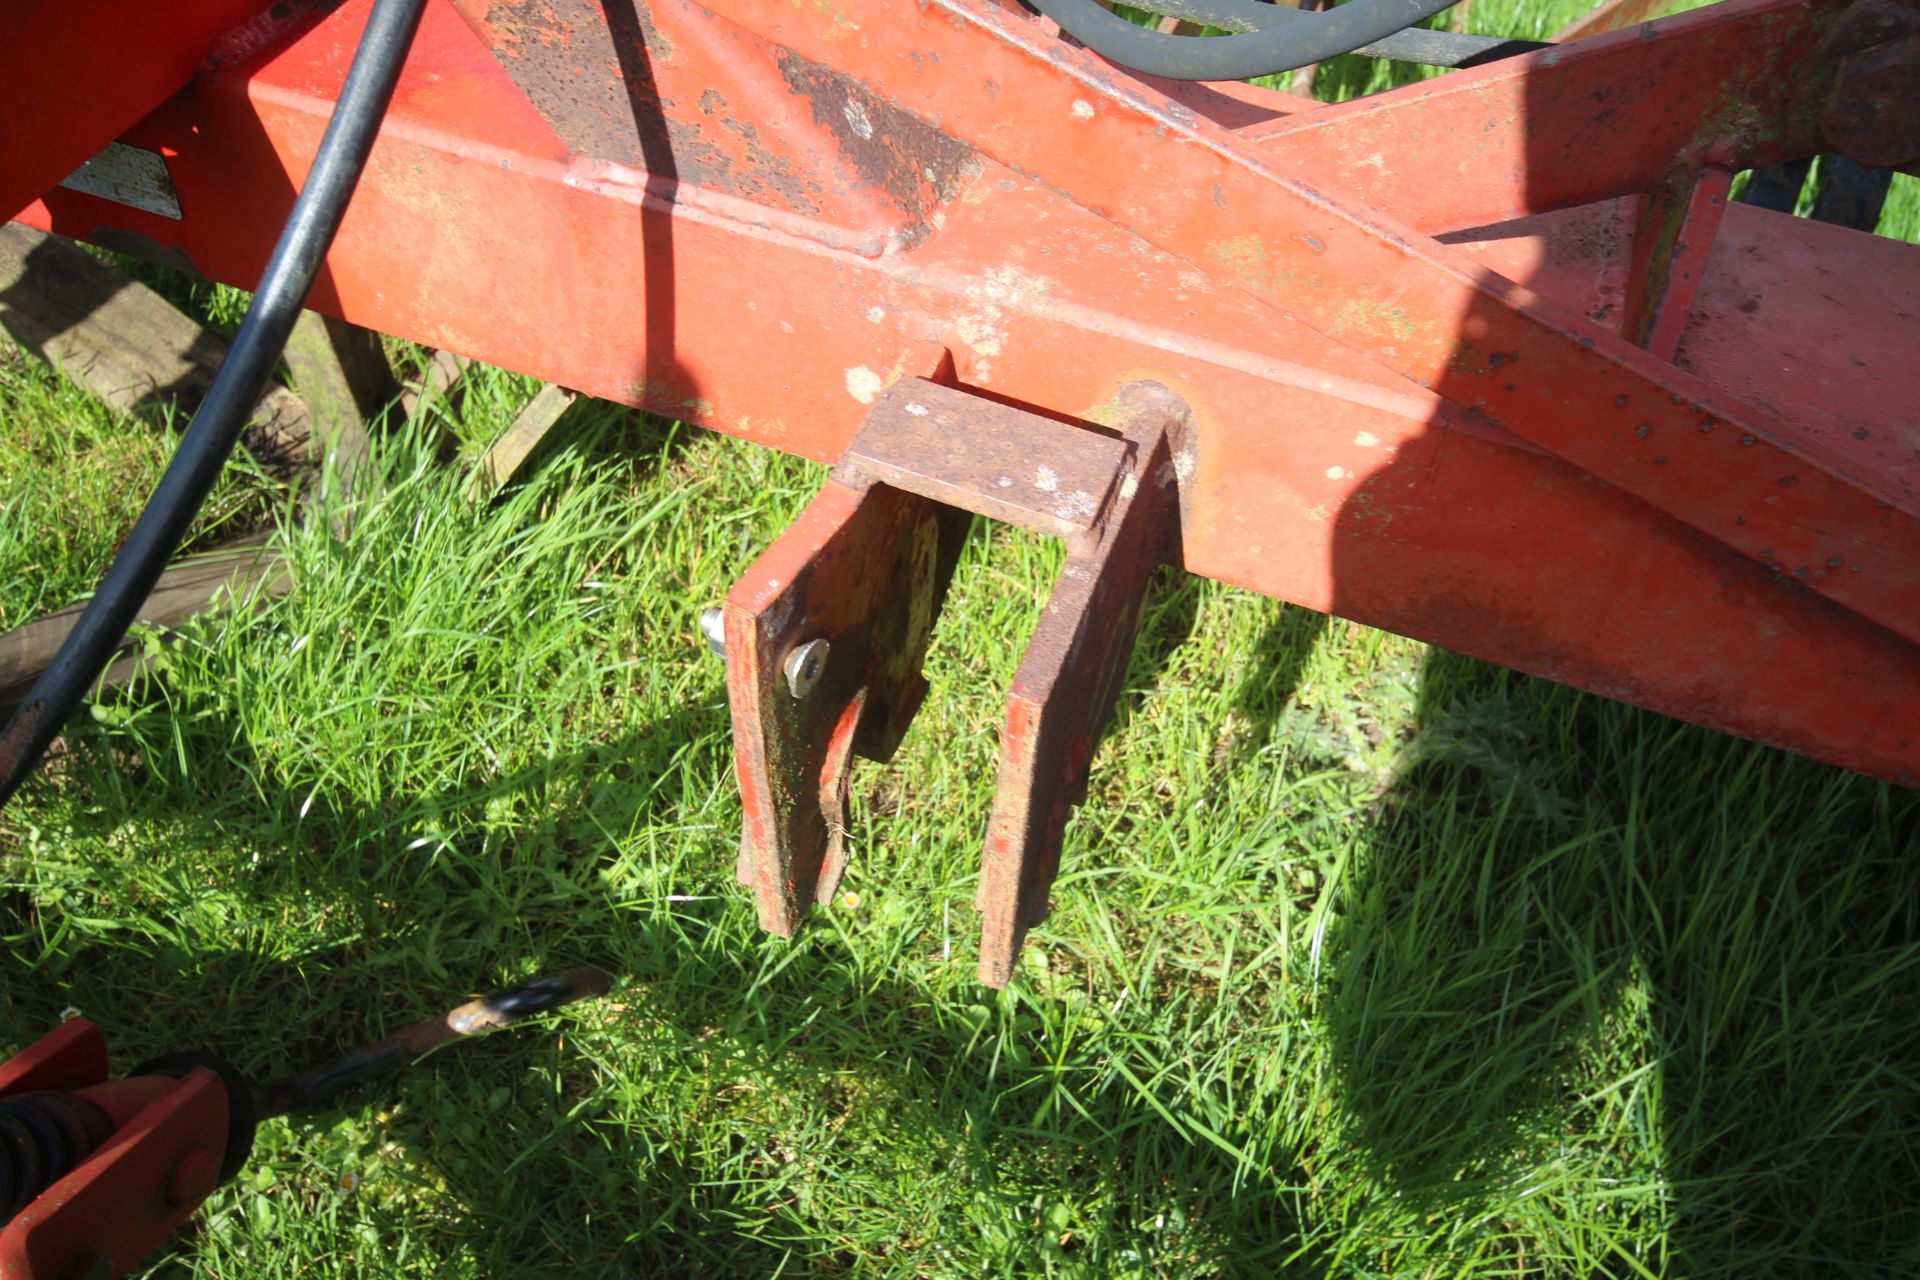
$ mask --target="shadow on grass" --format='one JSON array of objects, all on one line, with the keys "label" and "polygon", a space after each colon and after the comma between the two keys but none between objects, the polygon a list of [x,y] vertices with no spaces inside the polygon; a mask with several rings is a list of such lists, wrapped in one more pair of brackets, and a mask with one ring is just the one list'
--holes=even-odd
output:
[{"label": "shadow on grass", "polygon": [[[1920,1088],[1920,796],[1438,651],[1430,657],[1412,763],[1383,800],[1329,938],[1325,1011],[1341,1080],[1341,1119],[1381,1180],[1419,1209],[1512,1241],[1495,1249],[1524,1270],[1527,1244],[1508,1218],[1522,1196],[1543,1196],[1550,1225],[1530,1224],[1559,1262],[1593,1274],[1745,1275],[1806,1269],[1823,1274],[1910,1274],[1920,1249]],[[1636,1256],[1633,1240],[1664,1239],[1664,1256]],[[1612,1206],[1580,1202],[1600,1186],[1622,1194]]]},{"label": "shadow on grass", "polygon": [[[616,974],[615,994],[548,1029],[526,1028],[440,1054],[389,1081],[363,1087],[263,1138],[263,1164],[278,1171],[280,1213],[338,1213],[493,1276],[569,1267],[597,1275],[840,1275],[891,1262],[911,1268],[985,1254],[1010,1275],[1047,1264],[1088,1273],[1319,1275],[1290,1257],[1299,1247],[1293,1172],[1254,1168],[1178,1127],[1125,1079],[1083,1090],[1092,1061],[1051,1038],[1061,1024],[1030,1015],[1026,998],[938,994],[925,975],[852,947],[829,912],[791,941],[758,937],[745,892],[703,892],[731,866],[733,820],[692,831],[672,854],[621,852],[634,831],[708,811],[728,740],[723,692],[712,692],[627,735],[523,770],[369,808],[335,807],[294,793],[254,794],[268,770],[237,747],[187,786],[143,776],[139,765],[80,746],[76,774],[112,774],[125,785],[75,809],[75,836],[101,840],[124,828],[206,832],[201,848],[173,846],[174,874],[232,888],[244,919],[272,918],[305,898],[324,922],[307,951],[91,948],[33,999],[73,1001],[116,1028],[116,1050],[130,1060],[165,1048],[210,1047],[261,1078],[292,1070],[447,1007],[479,985],[586,962]],[[916,1175],[968,1188],[963,1204],[869,1205],[864,1220],[837,1219],[826,1185],[872,1178],[912,1186]],[[480,812],[538,814],[503,837],[467,831],[438,850],[418,836]],[[331,1171],[284,1167],[305,1134],[335,1149],[357,1134],[360,1164]],[[246,816],[263,825],[240,843],[287,852],[236,875],[224,837]],[[217,1265],[218,1227],[184,1239],[169,1268]],[[426,1237],[410,1193],[431,1187],[437,1207]],[[950,1242],[959,1222],[981,1223],[993,1241]],[[334,1181],[345,1171],[360,1179],[350,1212]],[[200,721],[194,734],[233,739],[232,727]],[[1158,1222],[1125,1216],[1151,1203]]]},{"label": "shadow on grass", "polygon": [[[427,1185],[438,1199],[427,1256],[469,1259],[487,1275],[566,1265],[598,1274],[836,1274],[938,1256],[945,1229],[968,1220],[1005,1236],[982,1253],[1098,1272],[1333,1274],[1312,1257],[1289,1260],[1301,1236],[1300,1172],[1256,1167],[1178,1131],[1142,1088],[1082,1088],[1089,1071],[1065,1024],[1028,1017],[1022,997],[970,1005],[847,943],[832,912],[792,941],[754,940],[746,895],[673,890],[725,880],[733,828],[690,832],[676,856],[623,867],[613,843],[640,827],[707,810],[727,733],[719,687],[630,735],[500,778],[371,810],[309,809],[286,835],[292,856],[239,882],[265,908],[319,893],[334,917],[322,945],[296,958],[173,950],[93,956],[67,989],[84,1008],[135,1007],[148,1040],[117,1045],[126,1056],[195,1044],[228,1051],[260,1075],[284,1071],[432,1012],[487,981],[576,962],[604,965],[621,979],[605,1007],[456,1050],[290,1124],[291,1134],[361,1132],[369,1170],[354,1211],[363,1222],[420,1232],[417,1208],[386,1196]],[[1917,1049],[1915,799],[1877,784],[1437,652],[1430,660],[1413,760],[1385,797],[1331,927],[1321,1009],[1342,1079],[1332,1123],[1417,1212],[1504,1232],[1494,1220],[1561,1158],[1570,1183],[1630,1188],[1653,1173],[1667,1189],[1594,1224],[1569,1210],[1557,1257],[1513,1254],[1515,1267],[1584,1262],[1590,1275],[1632,1271],[1612,1240],[1666,1237],[1667,1258],[1636,1257],[1649,1270],[1693,1276],[1776,1269],[1782,1258],[1868,1275],[1896,1272],[1912,1248]],[[836,1221],[822,1184],[915,1171],[969,1188],[965,1205],[904,1204],[890,1221]],[[399,835],[506,803],[540,815],[502,841],[406,867],[389,853]],[[193,830],[220,778],[192,793],[131,787],[132,806],[79,813],[84,835],[166,819]],[[1162,1254],[1142,1251],[1156,1224],[1075,1215],[1103,1187],[1110,1216],[1144,1204],[1179,1224]],[[266,814],[298,812],[302,796],[245,800]],[[621,1058],[603,1061],[597,1045],[617,1028]],[[1281,647],[1273,681],[1299,666]],[[1752,837],[1728,844],[1731,814]]]}]

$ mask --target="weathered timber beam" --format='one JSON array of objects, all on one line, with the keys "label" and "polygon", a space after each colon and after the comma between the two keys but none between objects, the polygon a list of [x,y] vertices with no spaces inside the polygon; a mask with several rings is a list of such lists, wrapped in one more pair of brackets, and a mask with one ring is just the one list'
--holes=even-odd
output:
[{"label": "weathered timber beam", "polygon": [[[148,288],[66,240],[19,224],[0,225],[0,327],[25,349],[42,358],[116,410],[132,412],[173,405],[186,412],[206,394],[228,345]],[[300,398],[276,385],[264,395],[242,439],[251,454],[269,469],[287,471],[304,458],[313,429],[312,416]]]},{"label": "weathered timber beam", "polygon": [[[188,556],[168,568],[142,606],[136,620],[151,627],[172,628],[225,602],[261,595],[282,595],[290,588],[291,580],[278,550],[266,545],[268,535],[263,531],[209,552]],[[87,604],[83,600],[0,636],[0,713],[9,713],[26,695],[80,618]],[[135,640],[126,640],[100,682],[106,687],[124,687],[142,673]]]},{"label": "weathered timber beam", "polygon": [[489,498],[510,481],[569,408],[578,400],[578,394],[549,382],[519,413],[505,432],[491,444],[482,458],[469,489],[469,497]]}]

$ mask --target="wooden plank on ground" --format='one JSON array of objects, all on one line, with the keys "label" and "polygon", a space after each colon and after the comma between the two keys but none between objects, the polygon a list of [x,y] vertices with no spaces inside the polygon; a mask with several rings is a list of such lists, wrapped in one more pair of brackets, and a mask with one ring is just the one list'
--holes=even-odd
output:
[{"label": "wooden plank on ground", "polygon": [[[209,389],[229,346],[147,287],[65,240],[16,224],[0,226],[0,330],[117,410],[137,412],[170,405],[190,413]],[[318,442],[353,448],[360,463],[367,451],[357,396],[396,395],[389,370],[384,393],[368,353],[379,355],[378,337],[345,325],[336,333],[315,317],[306,317],[306,344],[288,357],[319,388],[351,403],[330,403],[324,426],[294,392],[276,385],[265,394],[242,440],[256,457],[275,471],[291,472]],[[292,582],[277,549],[268,546],[268,531],[181,559],[167,569],[136,615],[139,622],[171,630],[198,614],[255,596],[284,594]],[[83,601],[0,635],[0,712],[6,712],[27,696],[85,611]],[[121,688],[141,676],[145,661],[139,644],[123,640],[100,683]]]},{"label": "wooden plank on ground", "polygon": [[373,453],[366,422],[379,418],[401,393],[377,333],[306,310],[296,323],[284,353],[296,390],[312,417],[311,446],[315,461],[331,459],[345,491],[354,493]]},{"label": "wooden plank on ground", "polygon": [[405,385],[400,397],[402,413],[410,422],[437,400],[449,399],[470,362],[467,358],[445,350],[436,350],[432,355],[422,377]]},{"label": "wooden plank on ground", "polygon": [[516,417],[511,425],[489,448],[483,457],[469,488],[469,496],[476,499],[489,497],[507,484],[566,411],[578,399],[577,394],[549,382]]},{"label": "wooden plank on ground", "polygon": [[[291,581],[278,549],[267,545],[269,534],[264,531],[214,550],[183,558],[166,570],[138,614],[138,622],[174,629],[189,618],[240,600],[263,595],[278,596],[290,589]],[[26,695],[77,623],[86,606],[83,601],[0,635],[0,713],[10,712]],[[116,660],[102,679],[108,687],[124,686],[140,673],[135,642],[124,640]]]},{"label": "wooden plank on ground", "polygon": [[[204,398],[228,345],[145,286],[65,240],[18,224],[0,224],[0,326],[21,346],[54,365],[117,410],[131,411],[173,404],[187,413]],[[242,441],[263,466],[288,471],[305,456],[312,426],[306,406],[285,387],[274,386],[264,395]]]}]

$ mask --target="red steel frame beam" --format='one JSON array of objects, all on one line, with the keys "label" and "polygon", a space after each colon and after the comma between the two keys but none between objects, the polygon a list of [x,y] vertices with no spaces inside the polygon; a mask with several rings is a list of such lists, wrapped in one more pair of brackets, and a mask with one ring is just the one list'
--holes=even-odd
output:
[{"label": "red steel frame beam", "polygon": [[1415,84],[1395,93],[1350,101],[1251,127],[1242,133],[1272,168],[1329,182],[1348,201],[1389,212],[1398,222],[1430,235],[1649,190],[1669,177],[1676,164],[1741,168],[1821,151],[1815,120],[1794,107],[1795,72],[1845,6],[1813,0],[1741,0]]},{"label": "red steel frame beam", "polygon": [[[1877,425],[1915,392],[1896,351],[1851,375],[1871,403],[1785,419],[1759,402],[1785,403],[1808,367],[1715,376],[1713,338],[1739,323],[1695,315],[1670,365],[1596,321],[1610,288],[1605,252],[1569,253],[1564,222],[1472,233],[1475,249],[1428,238],[1463,211],[1484,222],[1651,188],[1652,162],[1539,195],[1511,157],[1486,162],[1487,189],[1441,218],[1413,197],[1390,218],[1360,203],[1368,181],[1417,188],[1409,158],[1438,145],[1432,168],[1482,163],[1442,141],[1479,86],[1489,149],[1523,148],[1534,104],[1575,125],[1607,108],[1555,90],[1597,73],[1658,85],[1701,57],[1742,46],[1763,69],[1805,57],[1839,6],[1802,0],[1744,0],[1685,18],[1667,40],[1626,32],[1233,134],[1181,103],[1246,121],[1248,94],[1235,90],[1232,117],[1203,90],[1169,98],[1055,42],[1027,20],[957,0],[841,9],[729,0],[730,15],[808,56],[798,63],[678,0],[650,7],[645,65],[584,66],[579,83],[644,74],[726,77],[757,57],[783,70],[776,106],[865,167],[844,180],[725,190],[779,140],[749,132],[760,103],[678,102],[655,135],[664,165],[610,160],[595,136],[562,138],[507,73],[537,42],[490,50],[447,6],[434,6],[314,304],[348,319],[817,458],[835,458],[879,388],[904,376],[941,376],[1056,413],[1097,419],[1123,384],[1154,379],[1192,404],[1194,448],[1180,457],[1186,568],[1670,713],[1911,783],[1920,777],[1920,576],[1903,472],[1852,439],[1860,413]],[[354,0],[288,48],[212,75],[135,128],[129,139],[166,151],[186,217],[178,224],[65,190],[28,212],[37,225],[183,255],[214,278],[251,283],[317,142],[367,2]],[[1830,264],[1901,302],[1916,278],[1910,249],[1731,208],[1721,237],[1790,256],[1817,241]],[[893,104],[925,113],[978,150],[930,195],[873,178],[890,158],[860,152]],[[1712,99],[1672,85],[1717,163],[1745,163],[1818,146],[1778,96],[1719,130]],[[1701,296],[1742,296],[1814,339],[1818,298],[1771,288],[1735,255],[1714,254]],[[1410,113],[1378,151],[1326,166],[1289,151],[1369,135],[1375,114]],[[734,145],[736,167],[693,182],[685,131],[719,122],[700,146]],[[1615,129],[1678,110],[1666,96],[1642,94]],[[856,218],[833,203],[865,177],[870,197]]]},{"label": "red steel frame beam", "polygon": [[223,36],[267,9],[272,0],[202,0],[188,5],[145,0],[17,0],[0,17],[0,91],[6,108],[0,111],[0,218],[11,218],[187,83]]},{"label": "red steel frame beam", "polygon": [[[984,0],[929,0],[925,6],[883,6],[861,16],[858,59],[863,79],[943,129],[1165,250],[1210,269],[1248,293],[1467,410],[1538,445],[1754,558],[1803,570],[1811,588],[1910,640],[1920,639],[1920,493],[1869,468],[1842,476],[1806,465],[1791,425],[1756,405],[1743,404],[1516,283],[1491,274],[1461,251],[1420,238],[1415,228],[1317,186],[1321,177],[1171,103],[1141,93],[1088,52],[1053,41]],[[715,9],[804,56],[831,59],[844,39],[832,15],[779,0],[723,0]],[[1740,5],[1753,27],[1746,40],[1706,42],[1673,35],[1673,48],[1705,43],[1777,70],[1778,34],[1758,25],[1761,18],[1790,21],[1821,11],[1806,0]],[[1551,85],[1567,66],[1602,61],[1637,38],[1626,32],[1523,59],[1507,78]],[[1549,180],[1546,209],[1623,193],[1609,180],[1568,186]],[[931,48],[969,75],[927,76],[918,69]],[[1784,114],[1785,89],[1755,107],[1769,127]],[[1718,36],[1739,25],[1709,11],[1693,25]],[[1659,102],[1653,115],[1695,121],[1702,113]],[[1763,163],[1780,149],[1756,142],[1738,160]],[[1812,576],[1835,557],[1861,572]],[[1564,154],[1572,142],[1556,138],[1547,155]],[[1014,114],[998,102],[1003,93],[1023,104]],[[1811,130],[1790,153],[1818,145]],[[1141,157],[1149,155],[1151,178],[1142,182]]]}]

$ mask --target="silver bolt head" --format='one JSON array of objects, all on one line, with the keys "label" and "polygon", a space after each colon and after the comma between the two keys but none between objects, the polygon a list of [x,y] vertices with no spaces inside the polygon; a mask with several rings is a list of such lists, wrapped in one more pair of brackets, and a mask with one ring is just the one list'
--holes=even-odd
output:
[{"label": "silver bolt head", "polygon": [[700,631],[709,649],[716,655],[725,658],[724,612],[721,608],[715,607],[703,611],[700,618]]},{"label": "silver bolt head", "polygon": [[786,657],[783,668],[791,695],[796,699],[805,698],[818,684],[824,673],[830,649],[829,641],[817,639],[796,646]]}]

